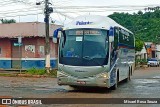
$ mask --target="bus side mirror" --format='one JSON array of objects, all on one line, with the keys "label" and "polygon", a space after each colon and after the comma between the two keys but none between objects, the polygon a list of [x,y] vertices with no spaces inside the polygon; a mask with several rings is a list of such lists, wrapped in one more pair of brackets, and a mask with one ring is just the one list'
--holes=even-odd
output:
[{"label": "bus side mirror", "polygon": [[58,39],[57,38],[61,37],[61,34],[62,28],[59,28],[54,31],[52,41],[53,39],[53,43],[57,43]]},{"label": "bus side mirror", "polygon": [[114,28],[112,27],[110,27],[109,32],[109,41],[110,43],[114,41]]}]

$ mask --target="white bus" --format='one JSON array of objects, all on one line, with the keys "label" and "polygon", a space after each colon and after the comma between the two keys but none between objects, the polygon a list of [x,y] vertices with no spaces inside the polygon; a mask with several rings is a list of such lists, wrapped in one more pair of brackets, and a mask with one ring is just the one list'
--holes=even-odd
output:
[{"label": "white bus", "polygon": [[58,68],[57,77],[59,85],[68,85],[73,87],[80,86],[90,86],[105,87],[109,88],[116,89],[118,82],[124,80],[129,81],[133,71],[135,63],[135,39],[132,32],[120,25],[110,18],[105,16],[91,15],[83,15],[85,16],[80,16],[76,18],[71,22],[65,26],[54,31],[53,41],[57,42],[57,38],[59,38],[59,49]]}]

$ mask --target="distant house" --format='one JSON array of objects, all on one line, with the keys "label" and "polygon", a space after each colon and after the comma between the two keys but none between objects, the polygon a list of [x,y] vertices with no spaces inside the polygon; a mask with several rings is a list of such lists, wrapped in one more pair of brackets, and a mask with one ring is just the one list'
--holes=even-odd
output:
[{"label": "distant house", "polygon": [[156,58],[160,59],[160,45],[152,43],[153,42],[145,42],[146,47],[147,51],[148,58]]},{"label": "distant house", "polygon": [[156,52],[156,45],[155,44],[151,44],[151,58],[156,58],[157,57]]},{"label": "distant house", "polygon": [[[20,23],[4,24],[0,24],[0,68],[7,69],[14,69],[19,68],[26,69],[34,67],[39,68],[44,68],[45,64],[45,47],[44,49],[45,43],[45,23],[35,22],[31,22],[27,23]],[[52,68],[56,67],[57,57],[57,48],[58,46],[52,42],[52,38],[53,32],[55,29],[61,27],[58,25],[51,24],[50,27],[50,34],[51,60],[51,66]],[[21,42],[22,42],[22,44],[18,44],[18,41]]]},{"label": "distant house", "polygon": [[136,58],[139,59],[147,59],[147,51],[144,43],[142,50],[138,52],[136,52]]},{"label": "distant house", "polygon": [[147,51],[147,54],[148,58],[152,58],[152,52],[151,45],[154,43],[150,42],[145,42],[145,46]]},{"label": "distant house", "polygon": [[156,45],[156,56],[159,60],[160,58],[160,45]]}]

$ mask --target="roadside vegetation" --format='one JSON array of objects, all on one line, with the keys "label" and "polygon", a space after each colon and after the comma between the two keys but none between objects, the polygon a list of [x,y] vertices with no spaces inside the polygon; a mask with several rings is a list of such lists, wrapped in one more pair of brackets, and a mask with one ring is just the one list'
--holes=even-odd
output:
[{"label": "roadside vegetation", "polygon": [[[144,42],[152,42],[156,44],[160,44],[160,12],[159,8],[157,9],[152,10],[154,11],[147,11],[145,12],[139,11],[136,13],[131,14],[122,12],[123,13],[120,13],[116,12],[111,15],[108,16],[117,22],[134,33],[135,37],[135,48],[136,52],[140,52],[143,48],[144,44]],[[146,66],[147,66],[147,60],[145,59],[136,59],[136,65],[141,67]]]},{"label": "roadside vegetation", "polygon": [[13,77],[18,77],[16,76],[25,77],[57,77],[57,69],[50,70],[50,73],[47,73],[45,69],[42,69],[33,68],[26,70],[24,72],[24,70],[20,72],[19,71],[12,73],[12,71],[4,72],[0,72],[0,76]]},{"label": "roadside vegetation", "polygon": [[143,11],[139,11],[136,13],[131,14],[127,13],[119,13],[115,12],[115,13],[109,16],[111,18],[123,26],[130,30],[135,34],[136,40],[140,40],[142,41],[149,42],[160,43],[160,19],[159,21],[160,17],[160,10],[157,9],[157,10],[142,12]]},{"label": "roadside vegetation", "polygon": [[147,59],[136,59],[136,64],[141,65],[147,65]]},{"label": "roadside vegetation", "polygon": [[40,75],[51,76],[56,77],[57,75],[57,70],[56,69],[52,70],[50,70],[50,73],[47,73],[45,69],[42,69],[32,68],[25,71],[26,74],[35,75]]},{"label": "roadside vegetation", "polygon": [[16,23],[16,20],[14,19],[9,19],[11,20],[5,19],[0,19],[1,23],[4,24]]},{"label": "roadside vegetation", "polygon": [[34,75],[42,75],[46,74],[46,73],[45,69],[40,69],[32,68],[27,70],[26,69],[26,73]]}]

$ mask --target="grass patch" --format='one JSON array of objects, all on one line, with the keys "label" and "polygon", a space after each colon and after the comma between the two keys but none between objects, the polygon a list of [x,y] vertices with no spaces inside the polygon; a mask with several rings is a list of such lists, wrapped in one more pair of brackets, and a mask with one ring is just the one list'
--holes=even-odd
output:
[{"label": "grass patch", "polygon": [[45,69],[40,69],[33,68],[26,70],[27,75],[28,74],[35,75],[47,75],[53,77],[57,77],[57,69],[54,69],[49,72],[51,73],[47,73]]},{"label": "grass patch", "polygon": [[17,76],[17,74],[10,74],[0,73],[0,76],[11,77]]},{"label": "grass patch", "polygon": [[11,76],[11,74],[0,74],[0,76]]},{"label": "grass patch", "polygon": [[0,73],[0,76],[9,77],[21,76],[28,77],[28,76],[31,77],[36,75],[42,77],[40,76],[45,77],[52,77],[56,78],[57,76],[57,69],[50,70],[50,73],[47,73],[45,69],[42,69],[32,68],[25,71],[26,72],[18,73],[18,72],[13,74],[11,73]]},{"label": "grass patch", "polygon": [[44,69],[40,69],[33,68],[26,70],[27,75],[28,74],[35,75],[42,75],[46,74],[46,70]]}]

